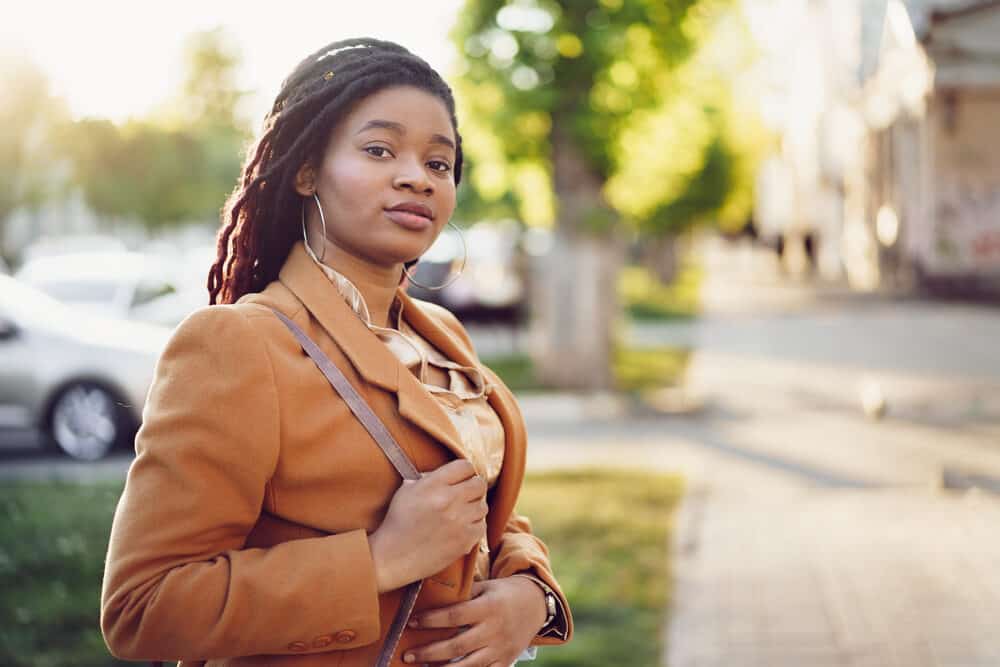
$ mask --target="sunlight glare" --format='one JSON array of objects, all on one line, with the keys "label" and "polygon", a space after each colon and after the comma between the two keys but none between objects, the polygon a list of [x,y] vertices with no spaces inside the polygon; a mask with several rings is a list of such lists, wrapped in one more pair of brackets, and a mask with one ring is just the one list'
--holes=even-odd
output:
[{"label": "sunlight glare", "polygon": [[66,99],[74,117],[99,116],[121,122],[131,116],[142,116],[167,102],[183,82],[183,42],[193,32],[222,26],[237,46],[244,60],[238,84],[252,93],[247,110],[256,125],[286,76],[304,56],[332,40],[368,35],[398,42],[417,53],[447,77],[457,58],[448,35],[462,0],[442,0],[419,6],[397,0],[370,0],[364,3],[304,2],[291,5],[251,5],[233,0],[202,1],[180,0],[170,3],[138,3],[121,0],[98,0],[88,3],[32,3],[21,1],[5,10],[5,20],[0,26],[0,49],[20,51],[42,68],[49,78],[53,93]]}]

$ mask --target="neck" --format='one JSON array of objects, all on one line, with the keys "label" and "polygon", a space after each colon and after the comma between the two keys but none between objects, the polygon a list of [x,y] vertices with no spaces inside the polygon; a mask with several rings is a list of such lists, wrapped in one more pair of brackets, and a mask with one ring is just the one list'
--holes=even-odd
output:
[{"label": "neck", "polygon": [[353,283],[363,297],[373,324],[384,328],[389,327],[389,311],[395,298],[396,292],[399,285],[403,266],[399,264],[392,266],[383,266],[366,259],[359,257],[327,240],[325,249],[317,253],[317,257],[322,257],[322,262],[344,276]]}]

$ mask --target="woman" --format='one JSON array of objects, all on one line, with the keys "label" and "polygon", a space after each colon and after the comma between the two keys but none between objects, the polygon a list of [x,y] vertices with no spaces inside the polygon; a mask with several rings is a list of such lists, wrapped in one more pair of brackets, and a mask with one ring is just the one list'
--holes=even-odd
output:
[{"label": "woman", "polygon": [[[526,432],[513,397],[494,374],[480,364],[460,323],[446,309],[411,299],[401,286],[406,268],[432,244],[452,214],[463,161],[451,90],[427,64],[396,44],[361,38],[332,44],[305,59],[285,81],[225,213],[209,287],[212,303],[181,323],[157,365],[126,486],[114,519],[102,595],[102,630],[112,653],[126,659],[181,660],[184,665],[310,665],[369,666],[375,664],[407,583],[425,580],[392,664],[510,665],[530,645],[563,643],[573,632],[568,606],[552,574],[544,546],[513,508],[523,478]],[[423,475],[404,483],[373,439],[301,348],[275,311],[293,321],[349,379]]]}]

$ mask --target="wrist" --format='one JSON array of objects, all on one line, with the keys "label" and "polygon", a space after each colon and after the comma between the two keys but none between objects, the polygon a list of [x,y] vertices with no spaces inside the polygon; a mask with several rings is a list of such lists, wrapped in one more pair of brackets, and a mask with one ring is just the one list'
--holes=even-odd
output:
[{"label": "wrist", "polygon": [[509,578],[522,580],[526,596],[532,601],[525,607],[526,617],[532,620],[531,626],[535,629],[535,634],[541,631],[550,621],[549,607],[546,588],[541,585],[534,576],[526,574],[514,574]]},{"label": "wrist", "polygon": [[393,556],[391,547],[386,542],[385,536],[377,530],[369,535],[369,546],[371,551],[375,573],[376,585],[379,594],[400,588],[407,583],[404,579],[403,573],[399,572],[399,564]]}]

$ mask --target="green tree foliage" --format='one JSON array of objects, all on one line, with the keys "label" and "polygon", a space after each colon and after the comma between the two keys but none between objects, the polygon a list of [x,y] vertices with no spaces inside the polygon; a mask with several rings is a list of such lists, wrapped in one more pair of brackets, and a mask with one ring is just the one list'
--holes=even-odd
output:
[{"label": "green tree foliage", "polygon": [[209,218],[218,209],[227,189],[236,177],[234,173],[226,184],[213,182],[208,173],[213,167],[207,160],[203,137],[191,130],[162,128],[147,121],[131,121],[119,126],[105,120],[82,120],[72,129],[72,150],[76,182],[82,187],[87,203],[96,213],[109,218],[135,218],[153,229],[179,222]]},{"label": "green tree foliage", "polygon": [[469,179],[482,202],[516,200],[522,218],[530,223],[547,224],[557,219],[553,191],[553,137],[563,130],[597,181],[612,211],[590,213],[590,220],[557,222],[600,231],[623,218],[645,233],[673,232],[706,220],[742,221],[749,212],[750,191],[760,132],[733,94],[733,82],[754,60],[748,34],[727,0],[597,0],[581,2],[546,0],[468,0],[453,34],[464,56],[457,86],[464,112],[463,131],[474,167]]},{"label": "green tree foliage", "polygon": [[186,41],[185,54],[187,76],[177,108],[192,125],[212,125],[229,128],[240,128],[243,124],[240,118],[240,108],[246,93],[237,86],[236,73],[240,60],[238,50],[231,44],[227,35],[221,28],[192,34]]},{"label": "green tree foliage", "polygon": [[243,93],[236,88],[234,76],[239,57],[226,43],[223,34],[217,30],[194,35],[187,44],[187,77],[181,93],[175,100],[151,117],[129,121],[121,125],[98,119],[79,120],[65,135],[65,147],[74,164],[74,179],[81,187],[88,205],[104,217],[135,219],[154,229],[186,222],[207,222],[215,219],[227,194],[235,184],[240,168],[240,152],[247,139],[247,131],[237,112]]},{"label": "green tree foliage", "polygon": [[3,238],[4,222],[13,211],[21,207],[37,206],[54,193],[58,184],[52,169],[55,156],[52,151],[52,135],[66,114],[65,106],[51,95],[47,79],[37,67],[20,56],[7,52],[0,52],[0,90],[4,90],[4,99],[0,109],[0,239]]},{"label": "green tree foliage", "polygon": [[768,141],[756,111],[758,90],[749,85],[749,68],[755,57],[749,34],[738,12],[728,12],[715,22],[700,49],[672,76],[668,92],[655,107],[632,114],[613,146],[616,168],[605,188],[611,204],[647,235],[673,234],[697,224],[717,223],[726,228],[738,228],[745,222],[752,205],[752,188],[757,165]]},{"label": "green tree foliage", "polygon": [[498,199],[508,190],[515,192],[527,222],[547,223],[555,218],[554,202],[545,198],[541,191],[552,186],[553,133],[563,133],[569,143],[578,148],[587,168],[601,184],[616,171],[614,148],[619,134],[636,111],[657,106],[669,87],[672,73],[695,50],[715,0],[603,0],[599,2],[468,0],[453,34],[465,57],[458,88],[468,118],[463,118],[463,130],[468,139],[469,151],[478,166],[470,178],[485,200]]}]

